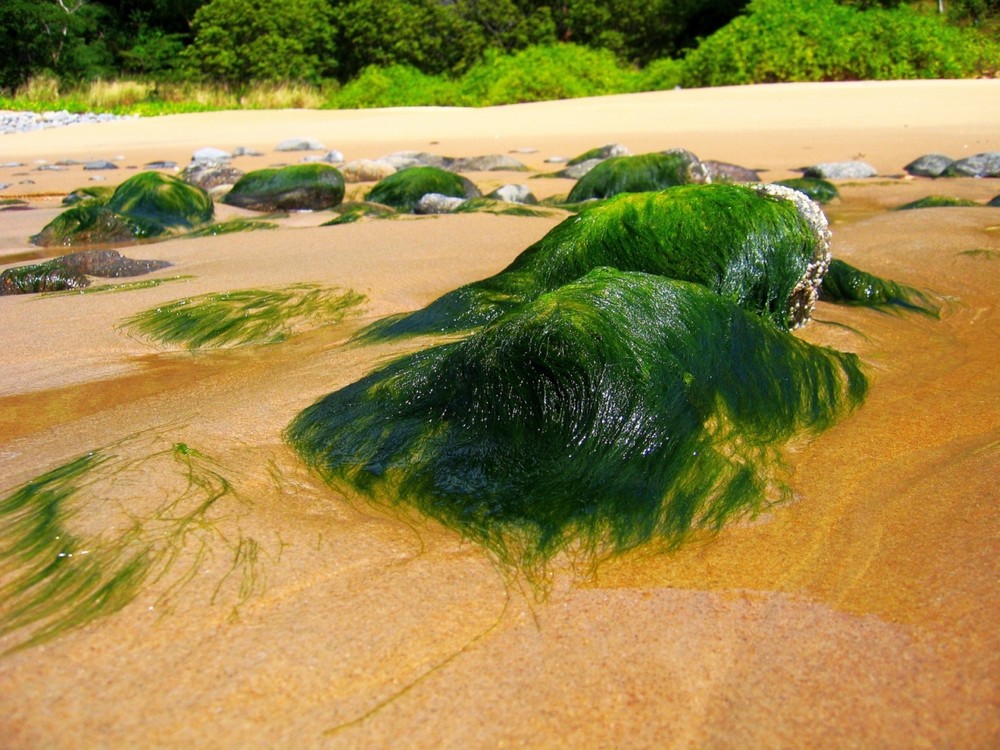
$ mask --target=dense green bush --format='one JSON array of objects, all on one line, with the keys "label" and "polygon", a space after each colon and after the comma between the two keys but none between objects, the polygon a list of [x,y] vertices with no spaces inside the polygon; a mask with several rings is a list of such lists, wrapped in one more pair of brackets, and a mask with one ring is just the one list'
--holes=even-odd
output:
[{"label": "dense green bush", "polygon": [[242,86],[257,81],[304,81],[316,83],[332,74],[335,66],[334,39],[331,12],[327,0],[212,0],[197,11],[193,21],[194,41],[183,53],[193,77]]},{"label": "dense green bush", "polygon": [[685,57],[682,84],[689,87],[793,81],[819,81],[951,77],[967,77],[1000,65],[1000,46],[972,31],[950,26],[937,15],[925,15],[905,6],[893,10],[877,9],[862,11],[828,0],[753,0],[747,8],[748,15],[739,17],[702,43]]},{"label": "dense green bush", "polygon": [[333,108],[352,109],[411,106],[452,105],[459,102],[458,84],[448,78],[426,74],[409,65],[396,64],[387,67],[369,66],[360,75],[334,94],[328,102]]}]

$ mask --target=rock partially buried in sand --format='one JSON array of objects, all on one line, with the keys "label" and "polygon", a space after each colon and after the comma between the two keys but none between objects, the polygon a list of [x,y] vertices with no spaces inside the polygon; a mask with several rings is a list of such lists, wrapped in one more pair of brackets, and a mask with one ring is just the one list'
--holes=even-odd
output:
[{"label": "rock partially buried in sand", "polygon": [[234,185],[245,173],[241,170],[231,166],[228,161],[194,161],[183,170],[179,176],[183,181],[207,191],[212,190],[223,185]]},{"label": "rock partially buried in sand", "polygon": [[1000,177],[1000,152],[984,152],[967,158],[956,161],[949,165],[941,175],[945,177],[972,177],[981,178]]},{"label": "rock partially buried in sand", "polygon": [[935,195],[916,200],[897,207],[897,210],[910,210],[928,208],[957,207],[973,207],[982,205],[972,200],[949,196]]},{"label": "rock partially buried in sand", "polygon": [[803,177],[778,181],[775,184],[791,188],[800,191],[819,204],[825,204],[839,198],[839,192],[834,184],[821,178]]},{"label": "rock partially buried in sand", "polygon": [[940,177],[944,172],[955,160],[943,154],[932,153],[921,156],[907,164],[904,168],[904,171],[913,176]]},{"label": "rock partially buried in sand", "polygon": [[689,185],[658,192],[626,194],[594,206],[562,222],[497,275],[459,288],[408,316],[380,321],[361,335],[374,338],[463,331],[489,323],[507,311],[601,266],[648,273],[698,283],[762,316],[783,330],[801,325],[808,321],[829,256],[829,229],[820,208],[800,192],[779,186]]},{"label": "rock partially buried in sand", "polygon": [[488,194],[486,197],[494,200],[512,203],[532,205],[536,205],[538,201],[527,185],[519,184],[505,184]]},{"label": "rock partially buried in sand", "polygon": [[270,212],[284,210],[322,210],[336,206],[343,200],[345,185],[343,175],[334,167],[324,164],[300,164],[281,168],[257,170],[243,176],[222,200],[225,204],[258,211]]},{"label": "rock partially buried in sand", "polygon": [[308,151],[325,150],[326,148],[322,143],[310,138],[289,138],[276,145],[275,150],[280,152],[299,151]]},{"label": "rock partially buried in sand", "polygon": [[83,288],[91,285],[88,276],[115,278],[141,275],[170,266],[170,262],[158,260],[136,260],[125,257],[116,251],[108,250],[95,250],[69,254],[41,263],[9,269],[0,274],[0,295],[47,292]]},{"label": "rock partially buried in sand", "polygon": [[30,240],[38,246],[70,246],[92,244],[113,244],[153,238],[203,225],[211,220],[214,212],[212,201],[204,191],[173,177],[155,172],[143,172],[121,183],[106,199],[98,194],[65,211]]},{"label": "rock partially buried in sand", "polygon": [[482,196],[480,192],[471,181],[457,174],[438,167],[423,166],[405,168],[381,180],[366,195],[366,201],[384,204],[403,212],[413,212],[423,196],[432,193],[464,199]]},{"label": "rock partially buried in sand", "polygon": [[458,197],[448,196],[437,193],[427,193],[421,197],[414,209],[414,213],[421,215],[427,215],[453,213],[460,207],[466,203],[467,199]]},{"label": "rock partially buried in sand", "polygon": [[493,550],[503,562],[531,570],[565,547],[595,558],[648,543],[671,549],[696,531],[716,531],[731,519],[755,513],[766,505],[769,488],[780,498],[786,491],[776,480],[780,446],[798,432],[822,430],[863,399],[867,386],[856,356],[809,345],[700,285],[603,267],[520,306],[464,340],[427,349],[404,358],[322,399],[299,415],[285,433],[293,448],[328,482],[347,485],[380,503],[406,503]]},{"label": "rock partially buried in sand", "polygon": [[701,184],[709,181],[708,171],[695,155],[683,149],[675,149],[669,151],[635,156],[613,157],[601,162],[580,179],[570,192],[567,199],[569,203],[608,198],[620,194],[652,191],[680,185]]},{"label": "rock partially buried in sand", "polygon": [[377,182],[395,173],[398,169],[390,164],[375,160],[362,159],[345,163],[340,169],[347,183]]},{"label": "rock partially buried in sand", "polygon": [[757,171],[740,165],[712,160],[706,160],[702,162],[708,173],[710,183],[754,183],[762,181]]},{"label": "rock partially buried in sand", "polygon": [[850,161],[821,163],[805,168],[803,172],[805,177],[828,179],[864,179],[876,176],[878,173],[875,167],[865,162],[854,160]]}]

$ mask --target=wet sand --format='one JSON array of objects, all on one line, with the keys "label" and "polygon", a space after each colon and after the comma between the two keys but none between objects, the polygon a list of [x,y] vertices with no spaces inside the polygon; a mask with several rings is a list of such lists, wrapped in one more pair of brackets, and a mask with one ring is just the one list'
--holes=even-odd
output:
[{"label": "wet sand", "polygon": [[[872,382],[867,402],[828,432],[790,447],[786,457],[795,500],[666,556],[641,550],[582,571],[563,559],[553,564],[545,595],[497,567],[480,548],[429,522],[371,507],[315,481],[282,442],[280,433],[301,409],[411,345],[345,346],[352,333],[372,319],[422,306],[447,290],[497,271],[562,218],[461,215],[319,227],[328,214],[293,214],[277,230],[149,244],[123,250],[129,257],[170,259],[159,287],[118,293],[0,298],[0,495],[90,450],[110,456],[76,497],[70,526],[81,539],[114,539],[138,520],[160,563],[127,607],[47,642],[0,657],[0,747],[588,748],[995,747],[1000,743],[1000,550],[997,502],[1000,465],[1000,280],[1000,210],[982,207],[892,212],[891,207],[935,193],[986,201],[1000,193],[1000,180],[903,178],[903,164],[928,151],[959,157],[1000,148],[1000,81],[779,86],[671,92],[476,110],[214,113],[84,126],[0,137],[0,162],[123,157],[108,185],[155,158],[186,162],[195,148],[249,146],[265,154],[235,161],[244,170],[300,158],[272,150],[284,137],[313,136],[353,160],[409,149],[457,156],[539,149],[514,155],[537,173],[552,169],[543,159],[620,141],[635,153],[684,146],[700,156],[766,169],[765,179],[781,179],[810,163],[860,158],[877,166],[881,177],[839,184],[842,200],[829,206],[835,258],[932,292],[943,304],[940,320],[821,304],[802,338],[860,354]],[[301,333],[278,345],[196,353],[151,346],[118,327],[127,316],[183,296],[297,282],[319,283],[364,293],[365,310],[341,323]],[[26,240],[56,214],[61,196],[91,176],[72,166],[60,172],[0,168],[0,182],[35,181],[0,193],[25,197],[32,210],[0,212],[0,270],[35,253]],[[164,506],[177,496],[198,503],[186,473],[191,466],[232,489],[181,534]],[[481,188],[526,181],[540,197],[567,192],[573,183],[513,172],[470,174]],[[181,442],[205,457],[187,465],[169,450]],[[0,636],[0,652],[24,641],[23,629]]]}]

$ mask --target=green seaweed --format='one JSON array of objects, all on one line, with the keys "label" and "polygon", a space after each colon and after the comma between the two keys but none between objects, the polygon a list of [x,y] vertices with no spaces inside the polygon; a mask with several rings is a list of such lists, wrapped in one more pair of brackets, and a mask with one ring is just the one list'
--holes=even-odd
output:
[{"label": "green seaweed", "polygon": [[700,284],[767,318],[780,328],[794,327],[807,321],[828,256],[828,233],[825,220],[817,206],[795,190],[773,186],[693,185],[658,192],[622,195],[567,218],[495,276],[454,289],[425,308],[405,316],[380,321],[362,332],[362,338],[389,338],[403,335],[458,332],[488,323],[513,308],[601,266],[656,274]]},{"label": "green seaweed", "polygon": [[490,213],[500,215],[535,217],[550,217],[556,215],[556,210],[518,203],[512,203],[484,198],[474,198],[466,201],[456,209],[453,213]]},{"label": "green seaweed", "polygon": [[96,202],[102,205],[107,203],[114,191],[114,186],[85,186],[74,190],[65,196],[61,203],[66,206],[80,205],[86,203]]},{"label": "green seaweed", "polygon": [[676,149],[670,151],[633,156],[612,157],[597,165],[574,185],[567,198],[567,202],[572,203],[595,199],[607,198],[623,193],[632,193],[662,190],[674,186],[706,182],[708,178],[706,169],[694,155],[682,149]]},{"label": "green seaweed", "polygon": [[434,166],[420,166],[403,169],[379,181],[365,196],[366,201],[383,204],[405,213],[412,213],[421,197],[430,193],[436,193],[454,197],[464,198],[479,197],[479,192],[468,179],[449,171]]},{"label": "green seaweed", "polygon": [[226,204],[259,211],[310,210],[322,210],[338,205],[343,200],[345,189],[344,177],[340,171],[328,164],[310,163],[251,171],[240,178],[222,200]]},{"label": "green seaweed", "polygon": [[988,260],[994,260],[1000,258],[1000,250],[985,248],[977,248],[959,252],[958,255],[962,256],[980,258],[984,258]]},{"label": "green seaweed", "polygon": [[837,187],[830,181],[820,178],[801,177],[778,181],[774,184],[786,186],[804,193],[811,199],[820,204],[826,204],[840,197]]},{"label": "green seaweed", "polygon": [[754,513],[786,492],[779,476],[781,446],[798,432],[822,430],[863,399],[867,384],[856,357],[805,343],[703,286],[651,275],[603,268],[535,298],[463,340],[414,353],[326,397],[301,413],[286,430],[286,439],[327,482],[344,484],[380,503],[410,505],[493,550],[504,561],[530,570],[567,547],[594,559],[651,542],[669,550],[697,531],[717,531],[729,519]]},{"label": "green seaweed", "polygon": [[273,222],[238,218],[222,222],[213,223],[188,233],[185,237],[210,237],[239,232],[276,229],[279,225]]},{"label": "green seaweed", "polygon": [[121,327],[158,342],[168,344],[182,344],[191,349],[281,342],[305,325],[316,327],[340,322],[349,310],[363,304],[365,297],[351,290],[342,290],[307,284],[294,284],[271,290],[252,289],[208,294],[182,299],[141,312],[123,321]]},{"label": "green seaweed", "polygon": [[320,226],[334,226],[353,223],[363,218],[391,219],[398,218],[400,214],[394,209],[383,204],[359,201],[357,202],[344,203],[334,209],[339,215],[330,221],[325,222]]},{"label": "green seaweed", "polygon": [[907,203],[896,208],[896,210],[910,210],[927,208],[950,207],[974,207],[982,205],[974,201],[956,197],[934,195],[936,196],[929,196]]},{"label": "green seaweed", "polygon": [[[20,635],[7,652],[35,646],[63,633],[119,611],[155,581],[165,584],[157,603],[167,606],[172,596],[193,579],[213,542],[233,546],[218,529],[220,499],[236,497],[232,486],[212,459],[183,443],[176,443],[133,460],[102,450],[91,451],[33,479],[0,501],[0,636]],[[255,579],[256,551],[252,560],[241,539],[235,548],[233,570],[250,577],[249,592],[241,586],[237,605],[258,589]],[[150,483],[152,464],[166,461],[171,467],[167,489]],[[124,486],[134,490],[130,483],[138,484],[148,496],[121,495]],[[113,513],[113,523],[94,522],[93,515]],[[180,565],[182,555],[189,555],[190,564]]]},{"label": "green seaweed", "polygon": [[114,293],[140,290],[157,287],[168,282],[189,280],[196,277],[189,275],[179,275],[171,277],[150,279],[113,284],[105,284],[58,291],[47,292],[40,295],[39,299],[79,294]]},{"label": "green seaweed", "polygon": [[899,309],[921,313],[933,317],[938,317],[938,308],[923,292],[903,284],[877,277],[854,267],[847,263],[835,258],[830,264],[823,279],[820,291],[820,298],[827,301],[867,307],[884,310]]}]

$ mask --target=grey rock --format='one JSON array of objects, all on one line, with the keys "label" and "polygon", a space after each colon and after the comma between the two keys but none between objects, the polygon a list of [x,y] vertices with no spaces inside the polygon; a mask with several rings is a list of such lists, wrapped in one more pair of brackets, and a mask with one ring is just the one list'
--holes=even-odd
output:
[{"label": "grey rock", "polygon": [[739,165],[712,160],[706,160],[702,162],[712,183],[737,183],[760,182],[760,176],[757,171]]},{"label": "grey rock", "polygon": [[11,183],[0,183],[0,190],[3,190],[11,186]]},{"label": "grey rock", "polygon": [[304,163],[320,163],[339,164],[344,162],[343,154],[339,151],[335,150],[331,150],[321,155],[316,155],[312,154],[304,156],[301,161]]},{"label": "grey rock", "polygon": [[1000,177],[1000,152],[984,152],[954,162],[945,169],[942,176],[950,177],[959,176],[983,178],[992,177]]},{"label": "grey rock", "polygon": [[1000,193],[992,199],[985,205],[992,207],[1000,207]]},{"label": "grey rock", "polygon": [[231,158],[231,154],[221,149],[210,147],[205,147],[195,151],[192,157],[192,162],[211,162],[216,163],[229,161]]},{"label": "grey rock", "polygon": [[60,166],[76,166],[81,164],[81,162],[77,160],[71,159],[60,159],[54,163]]},{"label": "grey rock", "polygon": [[20,162],[8,162],[0,164],[0,168],[17,168],[25,166]]},{"label": "grey rock", "polygon": [[428,193],[421,197],[414,209],[414,213],[426,215],[431,214],[441,214],[454,212],[459,207],[466,202],[466,199],[435,193]]},{"label": "grey rock", "polygon": [[931,153],[919,157],[908,164],[904,167],[904,171],[913,176],[923,176],[935,178],[941,176],[943,173],[955,160],[945,155],[936,153]]},{"label": "grey rock", "polygon": [[237,146],[232,151],[232,156],[235,157],[249,156],[254,157],[262,156],[262,153],[252,148],[241,146]]},{"label": "grey rock", "polygon": [[221,185],[233,185],[243,176],[244,172],[232,166],[226,161],[221,162],[195,161],[181,172],[179,176],[183,181],[209,191]]},{"label": "grey rock", "polygon": [[425,152],[404,151],[402,152],[395,152],[386,156],[380,157],[377,161],[388,164],[394,167],[397,171],[408,167],[417,166],[431,166],[448,169],[449,158]]},{"label": "grey rock", "polygon": [[511,203],[535,205],[539,202],[527,185],[521,184],[506,184],[501,186],[486,196],[488,198]]},{"label": "grey rock", "polygon": [[106,177],[102,175],[94,175],[90,177],[89,176],[89,181],[99,182],[104,181],[106,181]]},{"label": "grey rock", "polygon": [[533,154],[538,152],[538,149],[533,147],[520,147],[511,150],[510,153],[529,154]]},{"label": "grey rock", "polygon": [[529,168],[521,162],[504,154],[492,154],[480,156],[446,159],[445,168],[455,172],[509,171],[525,171]]},{"label": "grey rock", "polygon": [[339,168],[347,183],[376,182],[395,173],[398,169],[391,164],[378,160],[361,159],[349,162]]},{"label": "grey rock", "polygon": [[150,162],[144,165],[144,168],[153,170],[160,169],[176,169],[178,166],[176,162],[170,161],[153,161],[155,162]]},{"label": "grey rock", "polygon": [[878,173],[875,167],[865,162],[854,160],[850,161],[821,163],[807,167],[804,171],[804,175],[808,177],[816,177],[826,179],[861,179],[875,177]]},{"label": "grey rock", "polygon": [[111,161],[105,160],[95,160],[84,163],[83,170],[95,171],[104,170],[110,170],[119,169],[118,165]]},{"label": "grey rock", "polygon": [[313,139],[298,137],[300,138],[290,138],[281,142],[276,146],[275,150],[280,152],[297,151],[325,150],[326,148],[323,144]]},{"label": "grey rock", "polygon": [[34,168],[34,171],[67,171],[68,167],[62,165],[54,164],[42,164]]},{"label": "grey rock", "polygon": [[571,165],[557,172],[555,176],[573,179],[579,179],[588,173],[596,166],[604,161],[604,159],[598,158],[586,160],[577,164]]},{"label": "grey rock", "polygon": [[563,164],[569,161],[568,157],[558,155],[550,156],[544,159],[544,163],[557,164]]}]

